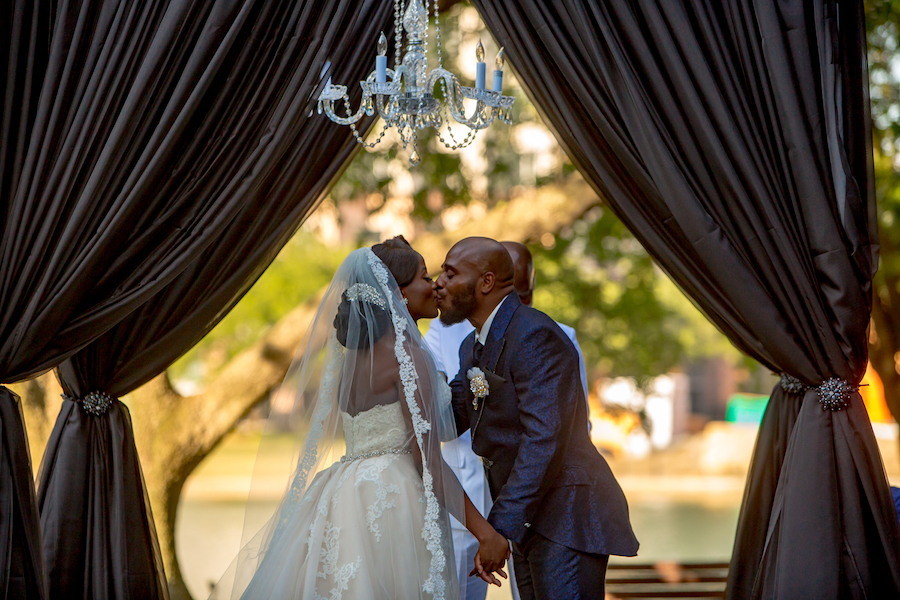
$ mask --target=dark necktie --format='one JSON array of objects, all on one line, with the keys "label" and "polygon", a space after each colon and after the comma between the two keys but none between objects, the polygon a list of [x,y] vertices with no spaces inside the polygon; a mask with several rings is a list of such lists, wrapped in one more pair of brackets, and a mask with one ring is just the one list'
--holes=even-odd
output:
[{"label": "dark necktie", "polygon": [[473,366],[480,366],[480,361],[481,357],[484,347],[480,341],[476,341],[473,350]]}]

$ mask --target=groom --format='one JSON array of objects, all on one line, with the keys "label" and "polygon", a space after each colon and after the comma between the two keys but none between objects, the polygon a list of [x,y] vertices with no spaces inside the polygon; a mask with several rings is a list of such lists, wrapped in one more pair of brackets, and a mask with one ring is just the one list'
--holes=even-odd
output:
[{"label": "groom", "polygon": [[459,433],[471,428],[473,452],[481,456],[494,504],[487,519],[496,530],[511,540],[518,587],[522,600],[602,598],[609,554],[634,556],[639,546],[630,527],[626,500],[608,466],[589,440],[586,405],[581,384],[577,353],[568,338],[548,316],[521,303],[514,289],[514,267],[509,254],[498,241],[478,237],[461,240],[448,252],[436,285],[442,323],[451,324],[467,319],[476,328],[460,347],[460,371],[452,383],[453,405]]}]

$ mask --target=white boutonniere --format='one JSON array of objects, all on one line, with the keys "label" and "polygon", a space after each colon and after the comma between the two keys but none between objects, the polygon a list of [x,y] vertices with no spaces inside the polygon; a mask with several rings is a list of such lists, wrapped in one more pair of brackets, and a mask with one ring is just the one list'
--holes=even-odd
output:
[{"label": "white boutonniere", "polygon": [[467,372],[467,376],[470,382],[470,389],[474,395],[473,406],[475,410],[478,410],[479,402],[489,395],[489,385],[482,370],[477,367],[472,367]]}]

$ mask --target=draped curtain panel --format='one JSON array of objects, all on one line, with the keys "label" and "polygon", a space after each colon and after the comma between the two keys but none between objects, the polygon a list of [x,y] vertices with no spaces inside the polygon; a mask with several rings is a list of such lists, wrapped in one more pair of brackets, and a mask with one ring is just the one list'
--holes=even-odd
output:
[{"label": "draped curtain panel", "polygon": [[[0,60],[6,81],[0,120],[0,382],[21,381],[59,363],[133,315],[115,335],[128,356],[98,354],[102,365],[83,378],[78,368],[67,382],[71,391],[93,386],[125,390],[155,375],[197,340],[243,293],[309,211],[349,156],[353,138],[314,113],[314,102],[330,64],[338,77],[355,77],[362,71],[363,45],[346,44],[347,38],[373,45],[389,10],[370,2],[161,1],[134,4],[101,0],[39,2],[18,0],[0,25]],[[119,541],[135,522],[145,537],[129,547],[125,564],[97,562],[102,568],[142,568],[131,579],[98,583],[109,572],[97,571],[77,582],[91,598],[120,593],[113,586],[159,583],[160,573],[126,410],[120,406],[99,423],[80,413],[72,430],[54,432],[90,455],[54,489],[100,485],[118,496],[93,487],[80,515],[94,532],[105,526],[95,521],[106,508],[125,519],[117,525]],[[0,598],[48,598],[29,457],[17,397],[0,387]],[[166,331],[165,346],[140,337],[134,330],[147,324],[139,313],[155,300],[161,313],[154,332]],[[233,269],[192,286],[189,277],[205,277],[216,269],[200,261],[219,258],[234,239],[233,252],[245,252],[220,266]],[[95,553],[101,532],[78,549]],[[140,597],[163,597],[166,590],[150,587]],[[55,556],[51,539],[43,551]],[[263,218],[285,220],[264,226]],[[124,546],[102,548],[113,553]]]},{"label": "draped curtain panel", "polygon": [[[256,82],[256,66],[231,70],[229,97],[253,89],[254,123],[243,120],[239,131],[217,133],[244,138],[237,146],[260,164],[245,187],[246,205],[203,254],[167,286],[105,334],[62,363],[58,372],[67,395],[83,399],[89,392],[102,391],[120,397],[155,376],[196,343],[234,306],[293,234],[343,170],[358,146],[348,127],[335,125],[312,109],[327,50],[338,81],[359,81],[368,75],[379,31],[390,29],[391,5],[382,2],[332,4],[329,10],[312,14],[298,3],[275,10],[270,2],[253,2],[263,8],[238,41],[241,56],[252,56],[252,65],[266,65],[286,80]],[[38,499],[51,597],[132,598],[164,598],[165,581],[160,564],[153,521],[145,494],[126,407],[114,401],[114,410],[93,417],[71,400],[65,402],[46,448],[40,476]],[[225,160],[209,166],[209,177],[231,176],[236,161]],[[275,156],[258,156],[250,151],[272,136]],[[351,45],[341,43],[348,38],[359,42]],[[144,543],[133,543],[139,532]],[[373,118],[361,124],[363,132]]]},{"label": "draped curtain panel", "polygon": [[877,246],[862,2],[748,0],[603,2],[586,0],[528,1],[474,0],[487,25],[502,46],[536,106],[574,163],[665,271],[736,346],[774,370],[798,378],[806,388],[794,394],[777,387],[762,424],[748,481],[731,567],[728,595],[734,598],[780,597],[855,598],[900,595],[900,530],[872,430],[859,395],[853,392],[846,410],[823,410],[815,388],[833,376],[853,385],[859,382],[867,366],[867,330]]}]

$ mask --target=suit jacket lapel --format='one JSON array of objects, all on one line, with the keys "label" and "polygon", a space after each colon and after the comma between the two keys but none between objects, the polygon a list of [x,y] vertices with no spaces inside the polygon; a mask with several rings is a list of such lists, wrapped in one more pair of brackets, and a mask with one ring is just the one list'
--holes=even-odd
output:
[{"label": "suit jacket lapel", "polygon": [[482,355],[480,362],[484,369],[494,373],[499,359],[505,346],[505,332],[515,312],[521,305],[518,295],[513,290],[503,301],[498,311],[494,317]]}]

